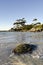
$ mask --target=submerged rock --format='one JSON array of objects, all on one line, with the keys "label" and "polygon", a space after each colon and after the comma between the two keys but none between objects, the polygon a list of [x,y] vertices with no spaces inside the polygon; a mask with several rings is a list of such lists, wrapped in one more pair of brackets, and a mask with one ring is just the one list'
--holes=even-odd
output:
[{"label": "submerged rock", "polygon": [[12,52],[17,53],[15,54],[20,54],[24,53],[31,52],[31,48],[32,49],[30,44],[21,44],[19,45],[15,48],[14,48]]}]

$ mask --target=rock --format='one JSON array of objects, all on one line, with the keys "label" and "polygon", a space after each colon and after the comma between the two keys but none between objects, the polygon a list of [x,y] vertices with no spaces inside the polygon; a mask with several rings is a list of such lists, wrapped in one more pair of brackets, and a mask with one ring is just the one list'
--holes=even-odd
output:
[{"label": "rock", "polygon": [[12,52],[17,53],[15,54],[20,54],[30,52],[31,50],[31,45],[27,44],[21,44],[19,45],[15,48],[14,48]]}]

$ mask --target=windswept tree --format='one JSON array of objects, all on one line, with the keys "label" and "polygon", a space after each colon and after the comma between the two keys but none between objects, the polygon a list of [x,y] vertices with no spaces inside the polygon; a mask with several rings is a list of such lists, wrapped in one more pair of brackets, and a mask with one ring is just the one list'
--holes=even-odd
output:
[{"label": "windswept tree", "polygon": [[36,17],[34,20],[33,18],[33,21],[37,21]]},{"label": "windswept tree", "polygon": [[32,20],[35,22],[34,25],[40,24],[39,25],[42,23],[38,22],[38,18],[37,20],[36,18]]},{"label": "windswept tree", "polygon": [[26,22],[25,18],[21,18],[23,19],[17,19],[15,23],[12,25],[16,25],[16,28],[19,28],[24,26]]},{"label": "windswept tree", "polygon": [[15,24],[19,24],[24,25],[26,22],[25,18],[21,18],[23,19],[17,19],[15,23],[14,22],[14,26]]}]

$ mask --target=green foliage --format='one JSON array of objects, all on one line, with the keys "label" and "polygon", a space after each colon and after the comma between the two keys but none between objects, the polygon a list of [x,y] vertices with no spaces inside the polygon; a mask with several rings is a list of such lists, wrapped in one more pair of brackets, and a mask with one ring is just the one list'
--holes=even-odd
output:
[{"label": "green foliage", "polygon": [[17,19],[15,23],[14,22],[15,28],[11,28],[11,31],[28,31],[32,29],[33,27],[36,31],[39,30],[43,30],[43,24],[40,23],[40,22],[36,22],[37,20],[36,18],[32,20],[34,21],[37,23],[33,23],[29,25],[24,24],[26,23],[26,22],[25,18],[21,18],[23,19]]},{"label": "green foliage", "polygon": [[35,25],[24,25],[23,28],[25,30],[29,30]]},{"label": "green foliage", "polygon": [[33,21],[37,21],[36,17],[34,20],[33,18]]},{"label": "green foliage", "polygon": [[42,25],[36,25],[35,28],[37,28],[41,29],[42,27]]},{"label": "green foliage", "polygon": [[43,23],[42,25],[42,30],[43,28]]},{"label": "green foliage", "polygon": [[13,32],[14,30],[12,27],[9,31]]},{"label": "green foliage", "polygon": [[40,24],[42,23],[38,22],[33,25],[36,25]]},{"label": "green foliage", "polygon": [[26,21],[25,18],[21,18],[23,19],[17,19],[15,23],[14,22],[14,26],[16,24],[17,25],[18,24],[25,25]]}]

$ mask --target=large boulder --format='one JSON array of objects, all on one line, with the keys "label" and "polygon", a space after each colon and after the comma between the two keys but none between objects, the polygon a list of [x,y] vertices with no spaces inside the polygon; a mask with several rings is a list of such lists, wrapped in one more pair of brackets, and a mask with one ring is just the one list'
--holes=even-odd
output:
[{"label": "large boulder", "polygon": [[31,51],[31,45],[29,44],[21,44],[19,45],[15,48],[13,50],[14,53],[19,54],[26,53]]}]

